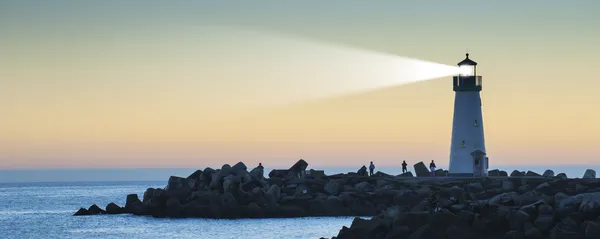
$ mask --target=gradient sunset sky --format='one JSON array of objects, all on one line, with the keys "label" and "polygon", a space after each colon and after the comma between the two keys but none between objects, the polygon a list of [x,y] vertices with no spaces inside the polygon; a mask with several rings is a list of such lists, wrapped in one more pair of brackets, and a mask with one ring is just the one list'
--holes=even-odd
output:
[{"label": "gradient sunset sky", "polygon": [[[465,1],[429,0],[407,1],[149,1],[2,1],[0,5],[0,168],[88,168],[198,167],[243,161],[250,165],[288,166],[302,157],[314,167],[363,165],[372,160],[379,165],[399,165],[402,160],[409,162],[436,160],[440,166],[446,165],[449,155],[454,94],[450,77],[270,110],[257,111],[251,116],[223,119],[216,116],[230,113],[236,107],[224,107],[232,96],[210,87],[226,81],[249,88],[261,88],[261,75],[231,73],[225,77],[214,72],[237,68],[277,67],[277,62],[266,57],[286,46],[274,46],[257,55],[257,61],[228,61],[248,40],[240,36],[224,41],[207,30],[216,27],[262,30],[319,40],[326,42],[451,65],[461,61],[467,47],[483,76],[484,88],[482,92],[486,143],[491,165],[548,164],[597,164],[600,159],[600,82],[598,75],[600,60],[600,0]],[[262,96],[275,102],[281,94],[274,88]],[[344,78],[344,69],[334,68],[328,76]],[[317,77],[314,72],[303,72],[293,77]],[[287,80],[284,73],[277,75],[283,83]]]}]

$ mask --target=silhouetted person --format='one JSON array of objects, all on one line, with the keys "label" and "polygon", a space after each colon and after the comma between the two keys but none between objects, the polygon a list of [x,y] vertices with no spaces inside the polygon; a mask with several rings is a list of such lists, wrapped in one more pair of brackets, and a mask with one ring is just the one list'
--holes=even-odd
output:
[{"label": "silhouetted person", "polygon": [[369,176],[373,176],[373,174],[375,167],[374,163],[371,161],[370,164],[369,168],[370,174]]},{"label": "silhouetted person", "polygon": [[262,163],[259,163],[258,167],[264,168],[262,165]]},{"label": "silhouetted person", "polygon": [[436,166],[434,162],[434,160],[432,160],[429,166],[430,168],[431,176],[435,176],[435,172]]},{"label": "silhouetted person", "polygon": [[407,163],[404,161],[403,160],[402,167],[402,173],[406,173],[407,171]]}]

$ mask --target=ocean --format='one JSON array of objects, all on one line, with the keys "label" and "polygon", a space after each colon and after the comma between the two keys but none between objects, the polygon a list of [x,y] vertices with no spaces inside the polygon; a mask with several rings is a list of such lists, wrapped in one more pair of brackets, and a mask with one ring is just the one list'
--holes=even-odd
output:
[{"label": "ocean", "polygon": [[335,236],[343,226],[349,226],[354,218],[349,217],[329,218],[262,219],[221,220],[207,219],[159,219],[148,217],[125,215],[103,215],[75,217],[71,215],[81,207],[88,207],[94,203],[103,208],[110,202],[114,202],[121,206],[125,204],[126,194],[137,193],[140,198],[147,187],[165,187],[166,181],[156,182],[71,182],[49,183],[0,183],[0,238],[6,239],[15,238],[158,238],[195,238],[218,239],[265,239],[286,238],[309,239]]}]

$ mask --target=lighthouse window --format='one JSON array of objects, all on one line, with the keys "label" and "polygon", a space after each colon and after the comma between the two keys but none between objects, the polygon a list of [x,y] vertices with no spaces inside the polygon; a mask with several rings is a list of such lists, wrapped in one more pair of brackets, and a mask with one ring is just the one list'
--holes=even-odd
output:
[{"label": "lighthouse window", "polygon": [[474,127],[478,127],[478,122],[476,119],[474,122]]},{"label": "lighthouse window", "polygon": [[465,148],[465,140],[462,140],[461,144],[461,148]]}]

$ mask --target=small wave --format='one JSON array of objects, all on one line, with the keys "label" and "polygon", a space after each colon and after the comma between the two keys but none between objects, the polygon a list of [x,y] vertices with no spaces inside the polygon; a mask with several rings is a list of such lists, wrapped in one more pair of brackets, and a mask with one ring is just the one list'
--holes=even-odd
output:
[{"label": "small wave", "polygon": [[4,211],[0,211],[0,215],[15,215],[34,214],[55,214],[72,213],[72,209],[71,211],[67,210],[8,210]]},{"label": "small wave", "polygon": [[126,234],[133,233],[139,233],[144,231],[143,229],[134,227],[125,227],[117,228],[111,227],[108,227],[104,228],[96,228],[76,229],[70,230],[67,232],[75,234],[82,233],[128,233]]}]

